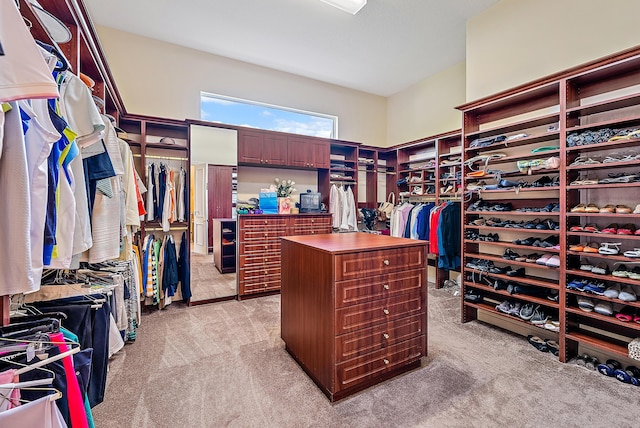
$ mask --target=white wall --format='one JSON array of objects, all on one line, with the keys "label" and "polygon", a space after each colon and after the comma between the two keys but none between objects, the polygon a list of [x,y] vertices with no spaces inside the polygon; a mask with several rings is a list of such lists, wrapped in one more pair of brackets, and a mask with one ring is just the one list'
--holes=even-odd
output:
[{"label": "white wall", "polygon": [[177,119],[200,119],[200,95],[201,91],[338,116],[339,120],[339,138],[374,145],[384,145],[386,141],[386,98],[230,59],[104,27],[98,26],[97,31],[109,65],[128,112]]},{"label": "white wall", "polygon": [[465,63],[461,62],[438,73],[388,98],[387,119],[387,145],[391,146],[455,130],[461,128],[462,115],[454,108],[465,102]]},{"label": "white wall", "polygon": [[568,68],[606,56],[640,44],[640,0],[502,0],[467,22],[467,51],[466,58],[467,102],[496,93]]}]

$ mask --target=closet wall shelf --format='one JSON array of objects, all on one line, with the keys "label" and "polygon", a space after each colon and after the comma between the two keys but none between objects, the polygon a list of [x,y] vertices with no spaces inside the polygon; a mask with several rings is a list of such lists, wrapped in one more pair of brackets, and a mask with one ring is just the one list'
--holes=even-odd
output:
[{"label": "closet wall shelf", "polygon": [[[534,263],[503,259],[498,255],[494,255],[483,253],[482,254],[476,253],[472,253],[468,252],[466,255],[471,258],[476,258],[480,259],[487,260],[511,266],[518,266],[531,268],[536,269],[559,272],[558,268],[553,268],[538,264]],[[508,277],[514,280],[517,280],[517,277]],[[544,248],[540,250],[544,253]]]},{"label": "closet wall shelf", "polygon": [[576,115],[581,116],[586,116],[606,112],[612,110],[630,107],[640,104],[640,94],[634,94],[632,95],[624,96],[600,102],[592,103],[576,107],[567,108],[566,113],[572,117]]},{"label": "closet wall shelf", "polygon": [[618,277],[611,275],[602,275],[591,273],[591,272],[574,269],[567,269],[566,272],[569,275],[580,277],[585,277],[597,279],[604,281],[613,282],[618,282],[627,284],[640,286],[640,280],[629,279],[629,278]]},{"label": "closet wall shelf", "polygon": [[187,151],[190,149],[189,148],[185,146],[175,145],[171,145],[156,143],[145,143],[145,148],[162,149],[174,150],[183,151]]},{"label": "closet wall shelf", "polygon": [[465,239],[463,243],[495,246],[514,249],[528,250],[534,252],[556,253],[560,253],[560,250],[551,248],[545,248],[530,246],[520,245],[514,244],[510,242],[499,241],[495,242],[487,241],[477,241]]},{"label": "closet wall shelf", "polygon": [[567,186],[566,189],[569,190],[592,189],[600,189],[615,188],[636,187],[640,186],[640,182],[632,182],[628,183],[621,183],[603,184],[585,185],[581,185]]},{"label": "closet wall shelf", "polygon": [[575,307],[569,306],[565,309],[569,313],[579,315],[583,317],[605,322],[609,324],[613,324],[633,330],[640,331],[640,324],[633,322],[623,322],[619,320],[613,316],[609,316],[601,315],[597,313],[593,312],[585,312]]},{"label": "closet wall shelf", "polygon": [[[540,234],[557,235],[561,232],[558,230],[544,230],[536,229],[514,228],[494,227],[490,226],[486,226],[466,225],[465,227],[468,229],[472,229],[487,230],[499,232],[500,231],[505,232],[518,232],[526,234],[532,234],[530,233]],[[479,242],[484,242],[483,240]],[[535,246],[531,248],[536,248]]]},{"label": "closet wall shelf", "polygon": [[[637,147],[638,144],[640,144],[640,139],[630,139],[628,140],[620,140],[593,144],[581,145],[566,147],[566,152],[581,151],[595,151],[607,149],[623,147],[628,146]],[[593,165],[585,165],[585,167],[590,167]]]},{"label": "closet wall shelf", "polygon": [[621,357],[628,358],[628,348],[625,342],[624,346],[620,341],[613,342],[611,338],[602,339],[579,332],[572,332],[574,331],[565,334],[566,339],[575,341],[586,344],[591,346],[614,354]]},{"label": "closet wall shelf", "polygon": [[538,329],[547,331],[547,333],[557,335],[557,333],[555,333],[550,330],[546,330],[542,327],[533,324],[528,321],[522,319],[518,317],[506,314],[496,310],[494,306],[489,305],[481,303],[481,304],[464,301],[464,305],[478,309],[495,314],[518,323],[533,327],[537,327]]},{"label": "closet wall shelf", "polygon": [[[561,214],[558,212],[539,212],[541,211],[530,212],[512,211],[467,211],[466,214],[473,215],[489,215],[497,217],[510,216],[546,217],[556,217]],[[511,229],[509,228],[500,228],[503,229]]]},{"label": "closet wall shelf", "polygon": [[505,296],[511,299],[516,299],[533,303],[557,309],[559,308],[559,304],[548,299],[522,294],[511,294],[505,290],[496,290],[489,286],[484,284],[474,283],[470,281],[464,281],[465,285],[471,287],[489,292],[496,295],[500,295]]},{"label": "closet wall shelf", "polygon": [[545,187],[523,188],[518,187],[506,189],[494,190],[481,190],[481,194],[489,193],[493,194],[494,193],[507,193],[532,192],[549,191],[553,190],[555,191],[559,191],[558,185],[553,187]]},{"label": "closet wall shelf", "polygon": [[636,115],[622,118],[603,121],[581,125],[577,125],[572,127],[567,127],[567,133],[572,133],[577,131],[586,130],[606,128],[626,128],[635,123],[636,125],[640,120],[640,116]]},{"label": "closet wall shelf", "polygon": [[640,161],[636,160],[632,161],[616,162],[600,163],[596,164],[582,165],[569,166],[565,169],[568,171],[575,170],[583,171],[588,167],[589,170],[594,169],[613,168],[617,168],[633,166],[640,166]]},{"label": "closet wall shelf", "polygon": [[[558,122],[560,118],[559,113],[553,113],[516,122],[511,123],[508,125],[497,126],[477,131],[466,132],[465,137],[470,141],[475,138],[491,136],[511,133],[525,129],[550,124],[554,124]],[[514,143],[530,144],[537,138],[541,137],[541,135],[536,136],[531,136],[507,142],[507,145],[510,146]],[[478,148],[466,148],[465,151],[473,150]],[[496,146],[505,145],[503,141],[502,143],[497,143]],[[553,132],[557,135],[557,130]]]},{"label": "closet wall shelf", "polygon": [[[553,156],[557,156],[560,152],[559,148],[558,150],[550,150],[538,153],[534,153],[523,155],[506,156],[501,158],[496,159],[492,159],[489,161],[489,165],[501,163],[515,162],[519,160],[535,159],[542,158],[547,158]],[[540,170],[532,172],[535,174],[540,174],[544,171],[553,171],[551,170]],[[492,152],[483,152],[483,154],[489,154]]]},{"label": "closet wall shelf", "polygon": [[[490,146],[481,148],[473,147],[475,148],[466,148],[464,152],[473,152],[482,151],[483,153],[498,152],[517,147],[559,139],[559,131],[552,131],[545,134],[527,137],[519,139],[494,144]],[[538,153],[538,157],[543,157],[546,152]],[[521,158],[513,157],[516,161]],[[468,158],[471,155],[467,155]]]},{"label": "closet wall shelf", "polygon": [[[550,289],[559,290],[558,282],[554,283],[547,279],[529,275],[525,277],[512,277],[505,274],[498,274],[482,273],[482,275],[491,278],[520,283],[530,285],[538,286]],[[474,273],[479,274],[482,272],[469,268],[464,267],[464,271],[468,273]]]},{"label": "closet wall shelf", "polygon": [[585,232],[568,232],[566,236],[573,236],[588,237],[592,238],[594,237],[599,238],[603,238],[609,240],[615,241],[620,240],[625,240],[640,241],[640,235],[629,235],[597,234]]},{"label": "closet wall shelf", "polygon": [[[636,214],[610,213],[573,213],[567,212],[566,215],[568,217],[598,217],[615,218],[636,219],[640,220],[640,214]],[[593,236],[593,233],[589,234]],[[604,236],[608,236],[605,233]],[[621,236],[627,236],[626,234]],[[573,233],[568,233],[571,234]]]},{"label": "closet wall shelf", "polygon": [[[600,259],[612,261],[616,261],[626,263],[631,263],[636,262],[640,263],[640,259],[636,258],[629,258],[624,256],[618,255],[605,255],[597,253],[589,253],[583,252],[567,251],[568,256],[569,255]],[[615,242],[617,238],[613,237],[612,239],[608,238],[609,235],[594,235],[594,238],[604,238],[605,241],[610,241]]]},{"label": "closet wall shelf", "polygon": [[[576,296],[580,296],[606,301],[613,303],[622,304],[626,305],[640,308],[640,302],[636,301],[637,302],[622,302],[621,300],[608,298],[604,296],[595,296],[592,294],[575,290],[567,289],[567,294],[571,294]],[[580,312],[575,312],[580,314],[585,313],[578,308],[575,309]],[[636,323],[635,324],[640,328],[640,324]],[[611,317],[606,317],[604,318],[608,319]],[[623,323],[624,326],[628,323]]]}]

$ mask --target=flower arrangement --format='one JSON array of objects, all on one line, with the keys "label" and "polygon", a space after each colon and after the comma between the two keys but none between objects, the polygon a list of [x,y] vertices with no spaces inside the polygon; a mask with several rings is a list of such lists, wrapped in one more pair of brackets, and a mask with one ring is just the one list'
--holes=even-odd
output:
[{"label": "flower arrangement", "polygon": [[294,192],[298,190],[293,187],[295,184],[295,182],[291,180],[280,180],[279,178],[275,178],[275,184],[277,195],[277,197],[288,197]]}]

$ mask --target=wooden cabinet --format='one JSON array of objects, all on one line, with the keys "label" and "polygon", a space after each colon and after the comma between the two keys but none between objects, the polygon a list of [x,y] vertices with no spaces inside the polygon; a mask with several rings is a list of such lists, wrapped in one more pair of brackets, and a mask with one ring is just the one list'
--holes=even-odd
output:
[{"label": "wooden cabinet", "polygon": [[326,169],[330,167],[329,156],[330,149],[328,142],[313,138],[309,138],[301,136],[288,136],[288,165],[293,167],[319,169]]},{"label": "wooden cabinet", "polygon": [[287,139],[286,135],[281,135],[260,131],[240,130],[238,133],[238,163],[251,164],[256,164],[266,166],[283,166],[287,165]]},{"label": "wooden cabinet", "polygon": [[208,207],[209,235],[209,252],[214,248],[214,219],[231,218],[233,209],[233,178],[237,171],[237,167],[214,165],[208,165],[207,201]]},{"label": "wooden cabinet", "polygon": [[214,263],[219,272],[223,274],[236,272],[236,219],[216,219],[212,220],[213,228],[213,245]]},{"label": "wooden cabinet", "polygon": [[287,350],[328,397],[333,402],[403,372],[419,366],[421,358],[427,355],[426,282],[426,244],[422,241],[361,233],[287,237],[282,239],[281,248],[282,337]]},{"label": "wooden cabinet", "polygon": [[315,214],[277,215],[239,215],[238,226],[238,251],[239,262],[238,283],[238,299],[249,296],[254,296],[263,293],[274,292],[280,290],[280,238],[285,236],[298,235],[331,234],[331,214]]}]

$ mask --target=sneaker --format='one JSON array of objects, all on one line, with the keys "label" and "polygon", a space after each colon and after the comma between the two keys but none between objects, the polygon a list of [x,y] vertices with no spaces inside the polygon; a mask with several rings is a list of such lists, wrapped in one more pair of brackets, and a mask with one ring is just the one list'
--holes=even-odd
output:
[{"label": "sneaker", "polygon": [[566,287],[569,289],[580,291],[584,291],[584,288],[588,281],[584,280],[574,279],[568,283]]},{"label": "sneaker", "polygon": [[593,299],[582,296],[578,296],[577,299],[578,307],[585,312],[589,312],[593,311],[595,304],[593,300]]},{"label": "sneaker", "polygon": [[613,314],[613,309],[611,303],[607,302],[600,302],[595,305],[594,310],[596,313],[607,316],[612,316]]},{"label": "sneaker", "polygon": [[551,331],[555,332],[559,332],[560,330],[560,322],[557,320],[547,320],[544,325],[544,328]]},{"label": "sneaker", "polygon": [[531,303],[525,303],[520,309],[519,314],[518,314],[520,318],[527,321],[531,319],[535,310],[539,307]]},{"label": "sneaker", "polygon": [[521,310],[522,304],[519,302],[515,302],[512,306],[508,313],[509,315],[518,316],[519,316],[520,308]]},{"label": "sneaker", "polygon": [[605,290],[605,286],[604,283],[598,283],[588,282],[584,287],[584,292],[587,292],[592,293],[598,295],[604,295]]},{"label": "sneaker", "polygon": [[506,300],[496,306],[496,310],[503,313],[509,314],[512,308],[512,303]]},{"label": "sneaker", "polygon": [[620,284],[616,284],[604,290],[604,295],[605,297],[613,299],[618,298],[619,295],[621,290]]},{"label": "sneaker", "polygon": [[546,322],[550,317],[545,314],[543,309],[542,309],[538,306],[534,311],[532,318],[530,320],[531,323],[535,325],[544,325]]},{"label": "sneaker", "polygon": [[637,297],[633,289],[630,285],[628,285],[619,293],[618,297],[620,300],[628,302],[632,302],[637,300]]}]

